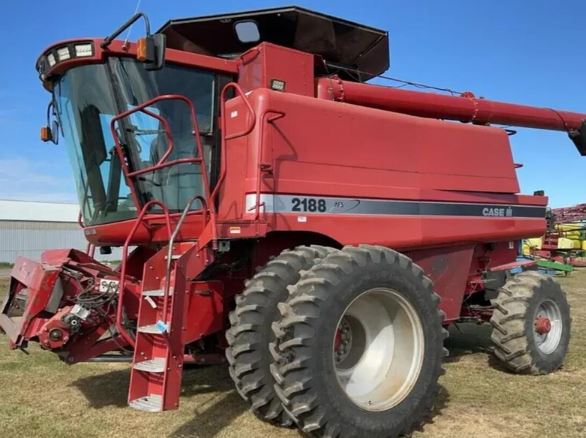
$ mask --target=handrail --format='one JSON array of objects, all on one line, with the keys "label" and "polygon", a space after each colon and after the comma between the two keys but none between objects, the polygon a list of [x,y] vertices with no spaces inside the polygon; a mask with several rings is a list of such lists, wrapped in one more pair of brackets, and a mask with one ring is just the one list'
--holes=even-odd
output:
[{"label": "handrail", "polygon": [[[226,175],[226,157],[227,153],[226,148],[226,141],[233,138],[249,134],[253,129],[256,123],[256,114],[253,108],[241,87],[237,83],[231,82],[224,86],[220,95],[221,109],[221,133],[222,133],[220,149],[220,175],[216,184],[210,196],[210,205],[214,206],[215,200]],[[245,104],[251,116],[249,124],[245,130],[229,136],[226,133],[226,123],[227,119],[226,108],[226,95],[229,89],[234,89],[241,97]]]},{"label": "handrail", "polygon": [[[182,95],[174,94],[167,94],[155,97],[113,117],[110,123],[110,129],[116,144],[115,149],[123,168],[124,174],[136,205],[140,205],[140,201],[135,188],[133,178],[140,175],[176,165],[190,163],[195,163],[200,165],[201,174],[204,191],[204,197],[209,200],[211,196],[210,191],[209,178],[205,162],[203,147],[199,131],[199,127],[195,105],[190,99]],[[127,117],[136,112],[141,112],[153,117],[160,121],[163,125],[169,141],[168,147],[157,163],[151,166],[130,172],[127,161],[121,146],[116,126],[119,120]],[[165,117],[163,117],[147,108],[160,101],[166,100],[179,100],[186,104],[190,112],[191,122],[193,127],[192,134],[195,138],[196,150],[196,156],[188,158],[179,158],[171,161],[167,161],[175,146],[169,124]],[[208,208],[210,215],[215,215],[214,205],[210,202],[207,202]]]},{"label": "handrail", "polygon": [[[167,326],[167,317],[170,282],[171,265],[173,253],[173,246],[177,235],[194,201],[197,200],[201,201],[203,211],[209,211],[205,199],[199,195],[192,197],[186,205],[169,239],[166,264],[166,271],[164,289],[163,307],[162,318],[163,323]],[[204,228],[207,223],[204,218]]]},{"label": "handrail", "polygon": [[[167,94],[158,96],[113,117],[110,123],[110,129],[116,144],[116,149],[122,152],[118,134],[116,130],[116,125],[118,121],[131,115],[137,112],[141,112],[157,119],[163,124],[165,132],[168,136],[169,142],[168,146],[163,155],[155,165],[134,172],[138,172],[145,173],[158,170],[174,149],[174,143],[170,127],[168,121],[163,117],[147,109],[146,108],[160,101],[169,100],[179,100],[184,102],[187,106],[190,112],[191,120],[193,128],[192,134],[195,138],[197,154],[198,159],[203,161],[203,147],[201,142],[201,138],[199,134],[199,125],[197,119],[196,111],[194,103],[188,98],[182,95],[174,94]],[[202,175],[204,175],[204,171],[202,168]],[[207,179],[207,172],[204,177]]]},{"label": "handrail", "polygon": [[[265,204],[260,202],[261,194],[261,184],[264,163],[263,162],[263,150],[262,145],[259,152],[257,169],[258,171],[256,184],[255,199],[255,219],[257,222],[260,218],[260,207]],[[264,136],[265,123],[270,123],[281,118],[285,116],[285,113],[281,111],[271,110],[269,109],[264,112],[261,118],[260,133],[259,135],[262,140]]]},{"label": "handrail", "polygon": [[[252,117],[251,118],[246,129],[241,132],[237,132],[225,137],[228,140],[233,138],[242,136],[246,135],[251,132],[255,125],[256,121],[256,116],[255,112],[246,95],[240,86],[237,83],[231,82],[224,86],[220,98],[223,105],[226,103],[226,95],[228,90],[232,88],[240,95]],[[224,110],[222,114],[222,120],[224,123],[224,127],[227,119],[227,115]]]},{"label": "handrail", "polygon": [[[199,163],[201,168],[201,175],[206,198],[210,199],[209,180],[204,160],[204,154],[203,147],[199,131],[199,127],[195,105],[190,99],[182,95],[174,94],[167,94],[158,96],[113,117],[110,123],[110,129],[116,144],[115,147],[117,153],[123,166],[124,172],[134,199],[138,206],[140,204],[132,178],[139,175],[155,171],[178,164],[187,163]],[[127,117],[136,112],[141,112],[153,117],[160,121],[164,127],[169,140],[168,146],[162,157],[155,165],[132,172],[129,172],[128,165],[123,153],[116,127],[117,122],[122,119]],[[195,139],[197,153],[195,158],[182,158],[171,161],[166,161],[173,150],[174,144],[169,125],[166,119],[145,108],[163,100],[178,100],[184,102],[190,111],[191,121],[193,127],[192,134]],[[213,208],[212,204],[209,208]]]},{"label": "handrail", "polygon": [[133,348],[135,344],[135,341],[122,324],[123,299],[125,291],[127,261],[128,255],[128,248],[130,243],[151,206],[158,205],[164,211],[168,234],[172,235],[171,226],[171,222],[169,212],[166,206],[161,202],[157,200],[151,200],[145,204],[136,220],[134,225],[125,242],[123,248],[120,275],[120,280],[118,290],[118,301],[115,325],[118,332]]},{"label": "handrail", "polygon": [[157,164],[156,166],[152,166],[148,168],[140,169],[133,172],[129,172],[128,175],[130,177],[138,176],[147,173],[153,172],[164,168],[173,166],[178,164],[195,163],[202,164],[203,160],[199,158],[182,158],[174,160],[165,162],[161,164]]},{"label": "handrail", "polygon": [[81,209],[78,214],[78,218],[77,221],[80,228],[84,229],[85,227],[84,222],[83,224],[83,219]]}]

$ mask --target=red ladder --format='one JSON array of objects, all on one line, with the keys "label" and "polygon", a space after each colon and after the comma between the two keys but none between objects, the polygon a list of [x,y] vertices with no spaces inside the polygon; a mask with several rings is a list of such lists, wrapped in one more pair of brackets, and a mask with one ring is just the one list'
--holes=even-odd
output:
[{"label": "red ladder", "polygon": [[[195,197],[188,203],[171,236],[168,245],[151,257],[144,266],[142,288],[129,390],[129,405],[136,409],[152,412],[175,409],[179,406],[184,356],[183,326],[187,315],[186,297],[190,292],[190,284],[187,279],[196,277],[212,262],[212,256],[206,245],[214,239],[200,239],[196,242],[173,243],[194,200],[199,199],[207,211],[204,201],[199,197]],[[216,225],[209,220],[203,230],[209,232],[208,228]]]},{"label": "red ladder", "polygon": [[[185,297],[188,292],[182,260],[192,251],[188,251],[181,254],[172,253],[171,270],[166,274],[165,269],[168,247],[165,247],[151,258],[146,264],[144,270],[141,301],[139,307],[138,322],[129,390],[129,405],[137,409],[154,412],[178,408],[184,353],[184,345],[182,341],[182,328]],[[165,294],[165,284],[168,280],[168,295]]]}]

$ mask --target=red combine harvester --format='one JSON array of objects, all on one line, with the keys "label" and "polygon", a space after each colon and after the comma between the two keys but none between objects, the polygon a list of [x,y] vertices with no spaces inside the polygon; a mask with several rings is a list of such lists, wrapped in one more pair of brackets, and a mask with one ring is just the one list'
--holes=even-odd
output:
[{"label": "red combine harvester", "polygon": [[[560,286],[551,279],[531,270],[512,276],[521,239],[545,234],[547,197],[521,195],[507,132],[491,123],[566,131],[582,155],[586,154],[586,115],[479,99],[468,93],[453,96],[365,84],[389,68],[388,32],[298,8],[291,7],[170,21],[152,35],[146,17],[139,13],[106,39],[75,39],[55,44],[43,52],[36,65],[44,87],[53,94],[42,138],[55,141],[60,131],[69,148],[81,209],[80,222],[90,244],[87,253],[71,249],[46,251],[39,262],[18,258],[0,320],[13,348],[25,348],[33,340],[71,364],[116,353],[133,354],[128,405],[149,412],[178,408],[184,363],[227,363],[237,389],[258,417],[281,425],[295,424],[303,431],[317,436],[394,437],[418,427],[432,408],[445,355],[446,326],[461,320],[491,321],[496,355],[513,372],[535,374],[551,373],[562,365],[570,337],[569,307]],[[106,253],[113,246],[123,247],[120,269],[112,269],[92,258],[95,247]],[[142,16],[147,25],[146,37],[130,44],[114,39]]]}]

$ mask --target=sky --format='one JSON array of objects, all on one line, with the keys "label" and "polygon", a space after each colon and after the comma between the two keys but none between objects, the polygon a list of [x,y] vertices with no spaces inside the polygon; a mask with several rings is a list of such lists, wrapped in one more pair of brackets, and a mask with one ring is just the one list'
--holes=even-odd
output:
[{"label": "sky", "polygon": [[[391,66],[387,74],[404,79],[459,90],[469,90],[480,96],[492,99],[567,110],[586,112],[586,36],[584,29],[586,2],[579,0],[556,2],[549,0],[497,0],[489,1],[451,0],[305,1],[299,0],[294,4],[390,31]],[[42,87],[34,67],[36,59],[46,47],[62,39],[107,35],[134,13],[137,0],[54,0],[4,1],[0,22],[3,38],[0,61],[0,199],[56,201],[75,201],[74,184],[64,144],[41,143],[38,130],[44,123],[49,95]],[[582,180],[586,175],[586,157],[581,158],[565,133],[521,129],[511,140],[515,162],[524,164],[518,173],[523,194],[544,189],[554,207],[586,202],[586,190]],[[291,3],[272,1],[241,1],[141,0],[140,9],[150,17],[152,29],[157,29],[169,19],[290,5]],[[141,35],[142,27],[138,26],[132,30],[131,40]]]}]

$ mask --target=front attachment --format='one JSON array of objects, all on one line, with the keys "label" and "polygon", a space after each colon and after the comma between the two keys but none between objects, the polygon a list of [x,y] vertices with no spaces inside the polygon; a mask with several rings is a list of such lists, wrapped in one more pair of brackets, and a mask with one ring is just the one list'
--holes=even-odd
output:
[{"label": "front attachment", "polygon": [[[93,259],[83,252],[75,250],[54,250],[43,253],[41,262],[36,262],[22,257],[18,258],[12,271],[8,294],[2,306],[0,316],[0,326],[8,335],[11,348],[26,348],[29,341],[38,341],[42,348],[57,352],[62,359],[69,363],[73,363],[89,359],[109,351],[121,349],[127,344],[112,330],[118,296],[119,273]],[[128,307],[132,309],[133,293],[128,295]],[[135,283],[127,281],[127,288],[131,291],[135,289]]]}]

